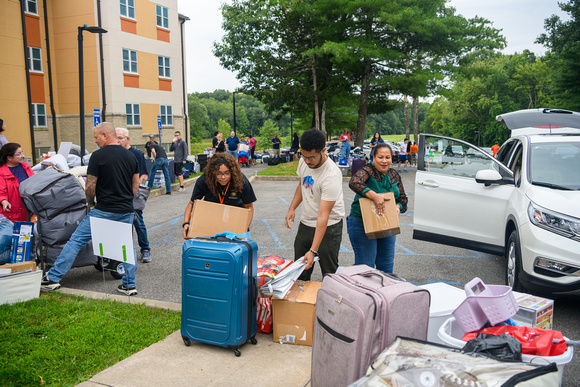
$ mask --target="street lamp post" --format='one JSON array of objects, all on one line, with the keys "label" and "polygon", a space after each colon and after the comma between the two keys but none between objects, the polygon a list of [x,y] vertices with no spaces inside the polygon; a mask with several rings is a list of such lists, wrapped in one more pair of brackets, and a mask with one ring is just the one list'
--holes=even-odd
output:
[{"label": "street lamp post", "polygon": [[87,31],[91,33],[107,33],[107,30],[97,26],[88,27],[86,24],[78,27],[78,56],[79,78],[79,107],[80,129],[80,141],[81,165],[84,165],[85,139],[85,130],[84,107],[84,68],[83,45],[83,31]]},{"label": "street lamp post", "polygon": [[236,119],[235,102],[235,90],[233,93],[233,130],[236,135],[237,135],[236,126]]}]

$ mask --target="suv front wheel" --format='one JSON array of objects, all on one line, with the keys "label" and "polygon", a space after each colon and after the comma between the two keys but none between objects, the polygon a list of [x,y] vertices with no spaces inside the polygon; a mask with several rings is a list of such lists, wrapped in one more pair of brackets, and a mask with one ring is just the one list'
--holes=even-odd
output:
[{"label": "suv front wheel", "polygon": [[511,287],[515,291],[524,292],[524,288],[519,279],[522,268],[519,235],[516,229],[510,235],[505,251],[506,263],[506,284]]}]

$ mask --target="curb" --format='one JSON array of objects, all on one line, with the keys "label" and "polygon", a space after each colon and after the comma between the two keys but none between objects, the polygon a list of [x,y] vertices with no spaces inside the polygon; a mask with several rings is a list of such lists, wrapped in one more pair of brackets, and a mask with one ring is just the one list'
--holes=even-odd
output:
[{"label": "curb", "polygon": [[[149,197],[150,198],[156,197],[160,196],[165,195],[166,191],[164,186],[163,188],[157,188],[151,189],[151,191]],[[184,181],[184,187],[188,187],[195,184],[196,181],[199,176],[198,176],[185,180]],[[172,192],[175,191],[180,188],[179,183],[172,183],[171,188]]]},{"label": "curb", "polygon": [[105,300],[107,299],[125,303],[129,303],[146,304],[144,305],[151,308],[164,309],[180,312],[181,310],[181,304],[164,301],[145,299],[132,296],[128,296],[90,291],[73,289],[69,288],[61,287],[58,291],[64,294],[78,296],[82,296],[88,298]]}]

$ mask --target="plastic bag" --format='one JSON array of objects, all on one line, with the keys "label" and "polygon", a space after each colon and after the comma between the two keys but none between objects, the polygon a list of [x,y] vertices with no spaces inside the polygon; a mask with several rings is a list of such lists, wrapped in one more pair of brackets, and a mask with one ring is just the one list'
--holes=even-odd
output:
[{"label": "plastic bag", "polygon": [[461,351],[464,353],[480,353],[497,360],[508,361],[522,361],[522,344],[514,337],[507,335],[499,335],[497,336],[479,333],[477,337],[467,342]]},{"label": "plastic bag", "polygon": [[505,333],[518,339],[522,344],[522,353],[527,355],[548,356],[559,356],[566,352],[567,348],[567,344],[561,332],[552,330],[528,327],[524,326],[514,326],[504,325],[506,326],[488,327],[476,332],[466,333],[463,337],[463,341],[468,341],[476,337],[478,333],[483,333],[497,336]]},{"label": "plastic bag", "polygon": [[[257,284],[258,288],[270,281],[284,268],[292,262],[281,257],[272,255],[259,256],[258,258]],[[257,301],[257,331],[264,333],[272,333],[272,306],[271,297],[265,297],[259,293],[261,295]]]},{"label": "plastic bag", "polygon": [[12,242],[13,230],[13,223],[8,219],[2,215],[0,215],[0,265],[8,263],[10,260],[10,254]]}]

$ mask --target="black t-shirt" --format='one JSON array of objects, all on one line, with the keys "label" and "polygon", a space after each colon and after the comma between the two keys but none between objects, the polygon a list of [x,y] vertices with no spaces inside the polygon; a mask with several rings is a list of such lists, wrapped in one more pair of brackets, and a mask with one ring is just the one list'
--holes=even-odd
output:
[{"label": "black t-shirt", "polygon": [[155,150],[156,156],[155,158],[157,159],[162,158],[167,158],[167,155],[165,150],[162,146],[157,144],[154,144],[150,147]]},{"label": "black t-shirt", "polygon": [[216,148],[216,145],[217,147],[219,141],[217,137],[213,137],[212,142],[212,147],[215,148]]},{"label": "black t-shirt", "polygon": [[103,211],[115,213],[129,213],[133,212],[133,176],[139,173],[139,168],[137,159],[130,151],[119,145],[108,145],[92,153],[88,165],[87,174],[97,177],[96,190],[96,209]]},{"label": "black t-shirt", "polygon": [[[257,199],[250,183],[243,174],[244,184],[241,192],[234,191],[232,187],[227,190],[223,204],[233,206],[242,207],[246,204],[254,203]],[[202,174],[197,180],[191,197],[191,201],[202,199],[209,202],[220,203],[219,197],[216,197],[206,184],[205,179],[205,174]]]}]

